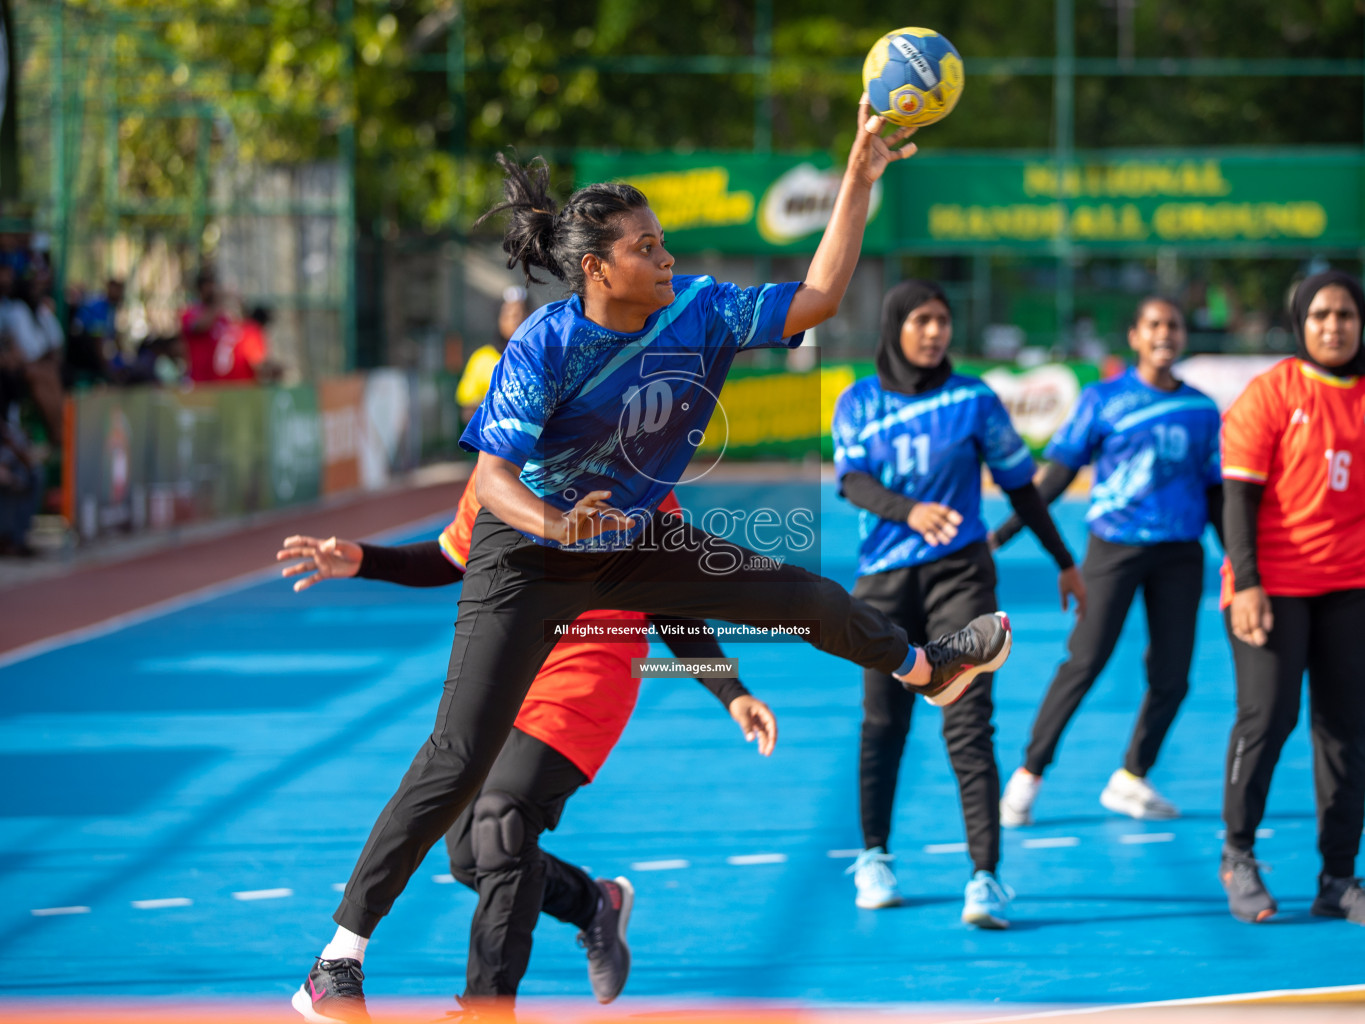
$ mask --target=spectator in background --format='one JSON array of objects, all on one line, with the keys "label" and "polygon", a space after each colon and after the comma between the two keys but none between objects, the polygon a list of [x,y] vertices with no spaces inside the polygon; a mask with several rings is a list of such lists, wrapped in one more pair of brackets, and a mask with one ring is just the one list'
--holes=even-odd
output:
[{"label": "spectator in background", "polygon": [[456,396],[464,421],[468,422],[487,392],[492,373],[511,337],[529,314],[526,289],[518,286],[512,286],[505,289],[498,317],[498,328],[500,339],[497,343],[484,345],[471,354],[457,387]]},{"label": "spectator in background", "polygon": [[0,557],[19,556],[24,557],[34,554],[26,540],[31,521],[41,504],[43,494],[42,449],[32,444],[19,426],[18,403],[28,392],[24,377],[24,359],[8,334],[0,334]]},{"label": "spectator in background", "polygon": [[63,378],[66,387],[103,382],[121,382],[123,366],[122,352],[117,333],[116,318],[124,297],[124,282],[117,278],[109,278],[103,293],[89,297],[75,306],[68,334],[66,356]]},{"label": "spectator in background", "polygon": [[28,396],[38,409],[49,438],[53,444],[61,444],[63,392],[60,371],[64,337],[47,292],[51,275],[40,268],[17,284],[8,263],[0,262],[0,331],[8,336],[17,353]]},{"label": "spectator in background", "polygon": [[192,382],[212,382],[226,378],[217,368],[224,363],[218,351],[225,347],[227,369],[231,369],[234,362],[232,350],[236,328],[224,307],[216,273],[212,267],[204,266],[196,276],[197,303],[185,310],[181,318],[181,332],[188,359],[188,376]]},{"label": "spectator in background", "polygon": [[21,280],[27,275],[31,260],[27,239],[22,234],[15,232],[2,232],[0,236],[0,267],[7,268],[12,276],[13,281]]},{"label": "spectator in background", "polygon": [[267,306],[257,305],[251,309],[246,318],[238,327],[235,344],[232,350],[232,366],[223,379],[238,380],[252,380],[262,383],[276,382],[282,374],[282,368],[269,356],[269,340],[267,329],[273,320],[273,313]]}]

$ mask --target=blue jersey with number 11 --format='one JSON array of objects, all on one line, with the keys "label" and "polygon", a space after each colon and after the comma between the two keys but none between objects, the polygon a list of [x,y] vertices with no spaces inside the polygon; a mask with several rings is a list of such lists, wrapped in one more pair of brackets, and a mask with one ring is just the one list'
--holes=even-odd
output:
[{"label": "blue jersey with number 11", "polygon": [[856,470],[872,476],[890,490],[922,502],[937,502],[951,507],[963,517],[955,538],[946,545],[932,546],[905,522],[891,522],[865,510],[860,510],[859,576],[935,561],[985,538],[987,530],[981,516],[981,464],[987,465],[997,485],[1008,491],[1029,484],[1035,467],[1030,452],[1013,427],[1000,398],[979,379],[954,374],[940,388],[913,395],[883,389],[875,376],[860,380],[844,392],[837,401],[832,427],[837,477]]},{"label": "blue jersey with number 11", "polygon": [[1094,480],[1087,520],[1091,532],[1107,542],[1136,545],[1199,539],[1208,521],[1206,488],[1221,483],[1219,446],[1220,416],[1215,403],[1201,392],[1183,383],[1174,391],[1157,390],[1144,382],[1131,368],[1120,377],[1084,388],[1072,416],[1055,434],[1044,452],[1046,458],[1076,469],[1094,461]]}]

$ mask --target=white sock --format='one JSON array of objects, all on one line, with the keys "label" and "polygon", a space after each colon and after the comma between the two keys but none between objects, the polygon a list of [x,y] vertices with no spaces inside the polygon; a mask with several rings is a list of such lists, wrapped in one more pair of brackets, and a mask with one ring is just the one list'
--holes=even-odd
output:
[{"label": "white sock", "polygon": [[361,936],[342,927],[338,927],[337,931],[332,940],[326,945],[321,954],[321,959],[328,960],[344,958],[348,958],[356,960],[363,964],[366,948],[370,939]]}]

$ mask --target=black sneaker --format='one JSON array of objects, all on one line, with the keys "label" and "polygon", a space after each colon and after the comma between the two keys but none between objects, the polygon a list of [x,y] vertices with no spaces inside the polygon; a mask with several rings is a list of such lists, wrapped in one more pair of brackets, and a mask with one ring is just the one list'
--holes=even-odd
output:
[{"label": "black sneaker", "polygon": [[625,938],[634,896],[632,884],[623,876],[612,880],[596,879],[600,894],[599,906],[588,929],[578,934],[578,942],[587,952],[589,978],[593,992],[599,1003],[608,1004],[618,997],[625,985],[630,971],[631,955]]},{"label": "black sneaker", "polygon": [[363,1024],[370,1021],[362,988],[364,978],[360,961],[350,958],[342,958],[326,960],[319,958],[304,983],[292,998],[291,1004],[305,1019],[323,1024],[342,1021],[346,1024]]},{"label": "black sneaker", "polygon": [[1320,889],[1310,910],[1314,915],[1341,918],[1353,923],[1365,925],[1365,891],[1361,888],[1360,879],[1349,877],[1335,877],[1324,874],[1319,877]]},{"label": "black sneaker", "polygon": [[1003,611],[977,617],[956,633],[944,636],[925,645],[924,650],[932,669],[931,683],[921,686],[900,680],[908,691],[923,695],[930,703],[940,706],[950,705],[960,698],[977,676],[995,671],[1003,665],[1011,651],[1012,637],[1008,616]]},{"label": "black sneaker", "polygon": [[1219,877],[1227,894],[1230,913],[1237,919],[1249,923],[1261,923],[1272,917],[1278,910],[1277,904],[1264,885],[1259,874],[1259,865],[1250,851],[1242,851],[1225,847],[1220,864]]}]

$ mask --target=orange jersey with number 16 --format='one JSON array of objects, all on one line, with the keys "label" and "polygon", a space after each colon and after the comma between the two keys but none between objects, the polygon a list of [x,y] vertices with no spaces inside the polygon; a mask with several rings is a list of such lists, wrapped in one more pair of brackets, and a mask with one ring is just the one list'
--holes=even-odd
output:
[{"label": "orange jersey with number 16", "polygon": [[[1365,378],[1336,378],[1305,361],[1290,357],[1254,379],[1226,413],[1223,428],[1223,479],[1263,484],[1265,489],[1257,521],[1257,561],[1263,587],[1272,596],[1311,596],[1339,590],[1365,588]],[[1231,599],[1231,572],[1224,566],[1224,605]]]}]

